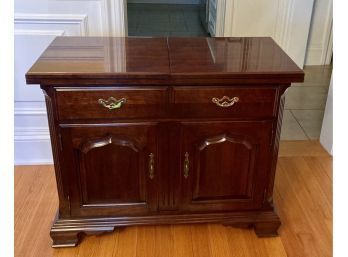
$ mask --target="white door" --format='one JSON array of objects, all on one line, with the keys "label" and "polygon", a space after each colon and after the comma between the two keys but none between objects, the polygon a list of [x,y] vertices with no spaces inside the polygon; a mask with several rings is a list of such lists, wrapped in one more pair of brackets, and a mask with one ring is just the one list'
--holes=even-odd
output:
[{"label": "white door", "polygon": [[51,151],[44,98],[39,86],[32,85],[28,86],[25,82],[25,74],[30,67],[50,43],[57,36],[123,36],[126,34],[125,19],[125,6],[123,0],[70,0],[66,1],[60,0],[15,0],[15,75],[15,147],[15,164],[24,164],[52,163]]},{"label": "white door", "polygon": [[248,36],[271,36],[282,48],[297,64],[298,66],[303,67],[306,54],[307,44],[312,14],[314,0],[226,0],[218,0],[220,4],[225,5],[225,13],[217,18],[217,22],[222,24],[217,26],[224,26],[223,33],[216,36],[233,36],[237,37]]}]

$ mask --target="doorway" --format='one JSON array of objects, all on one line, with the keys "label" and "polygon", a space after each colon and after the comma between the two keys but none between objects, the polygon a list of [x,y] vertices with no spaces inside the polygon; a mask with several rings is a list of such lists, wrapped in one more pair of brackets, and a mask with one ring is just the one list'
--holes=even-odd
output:
[{"label": "doorway", "polygon": [[206,1],[194,0],[185,1],[179,0],[128,0],[127,5],[128,31],[128,36],[158,36],[189,37],[208,37],[210,36],[205,25]]}]

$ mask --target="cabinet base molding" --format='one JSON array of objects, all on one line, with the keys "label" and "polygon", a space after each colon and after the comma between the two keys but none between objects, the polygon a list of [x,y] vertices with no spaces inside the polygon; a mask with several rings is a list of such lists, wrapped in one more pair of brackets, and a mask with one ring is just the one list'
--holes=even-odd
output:
[{"label": "cabinet base molding", "polygon": [[277,230],[281,224],[278,215],[273,211],[262,212],[244,211],[246,212],[241,212],[189,214],[161,215],[129,217],[111,217],[89,218],[76,218],[66,219],[57,217],[51,229],[50,235],[53,240],[53,244],[52,247],[72,247],[76,246],[83,235],[95,235],[109,232],[113,232],[117,228],[138,225],[154,225],[208,223],[220,223],[224,225],[242,228],[249,228],[254,227],[256,234],[261,237],[277,235]]},{"label": "cabinet base molding", "polygon": [[52,246],[53,248],[70,247],[75,247],[78,243],[81,236],[81,231],[68,231],[67,229],[64,231],[54,231],[52,228],[50,235],[53,241]]}]

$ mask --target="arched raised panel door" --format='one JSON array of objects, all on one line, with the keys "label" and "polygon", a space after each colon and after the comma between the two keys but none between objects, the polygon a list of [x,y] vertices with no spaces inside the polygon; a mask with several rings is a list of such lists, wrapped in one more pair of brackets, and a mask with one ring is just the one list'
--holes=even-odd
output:
[{"label": "arched raised panel door", "polygon": [[272,123],[268,122],[221,122],[195,123],[183,123],[182,125],[181,176],[182,195],[183,203],[182,208],[191,211],[229,211],[247,209],[256,209],[261,207],[264,199],[263,193],[266,187],[267,177],[270,168],[266,161],[270,153],[270,144]]},{"label": "arched raised panel door", "polygon": [[158,157],[156,149],[156,129],[155,125],[131,125],[123,126],[119,124],[117,126],[101,127],[77,127],[63,128],[63,142],[65,149],[71,149],[71,153],[66,153],[65,165],[69,166],[70,196],[72,214],[80,216],[94,214],[98,216],[103,215],[134,215],[145,214],[157,210],[155,186],[152,185],[157,179],[157,163]]}]

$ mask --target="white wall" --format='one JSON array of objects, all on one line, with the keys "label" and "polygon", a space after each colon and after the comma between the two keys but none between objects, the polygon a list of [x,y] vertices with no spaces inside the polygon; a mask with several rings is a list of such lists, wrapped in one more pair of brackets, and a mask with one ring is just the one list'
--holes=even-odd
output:
[{"label": "white wall", "polygon": [[163,4],[199,4],[200,2],[200,0],[129,0],[126,2],[131,3],[146,3]]},{"label": "white wall", "polygon": [[46,111],[43,94],[38,85],[26,85],[25,80],[25,73],[54,38],[56,36],[81,36],[124,35],[124,18],[122,14],[123,6],[122,0],[76,0],[64,1],[58,0],[54,1],[50,0],[15,0],[15,73],[14,84],[15,99],[14,108],[15,122],[14,126],[15,150],[15,164],[29,164],[52,163],[52,157]]},{"label": "white wall", "polygon": [[314,0],[264,0],[226,0],[225,27],[225,31],[224,36],[272,36],[288,55],[301,67],[303,67],[306,53],[307,43],[312,13],[313,3]]},{"label": "white wall", "polygon": [[331,80],[328,94],[326,104],[324,115],[321,132],[320,137],[320,142],[327,151],[332,155],[333,153],[333,87],[332,83],[333,79],[331,76]]},{"label": "white wall", "polygon": [[332,52],[332,37],[331,33],[332,29],[332,22],[333,18],[332,11],[332,0],[315,0],[311,26],[309,37],[308,47],[306,59],[306,65],[322,65],[329,64],[331,60]]}]

